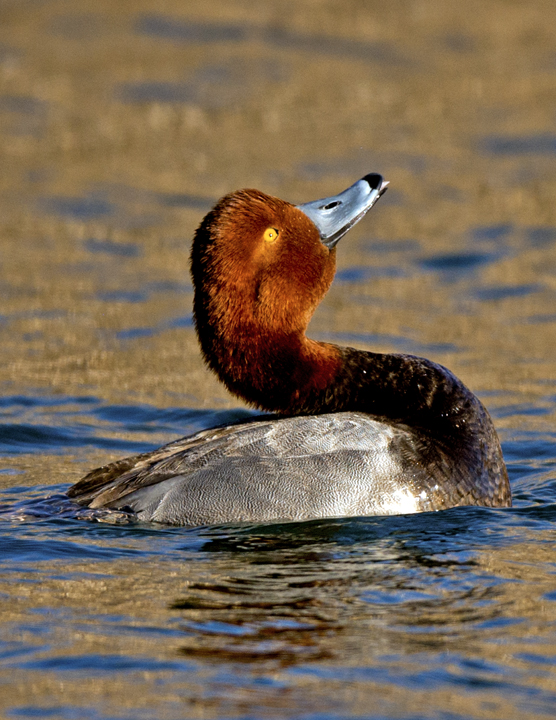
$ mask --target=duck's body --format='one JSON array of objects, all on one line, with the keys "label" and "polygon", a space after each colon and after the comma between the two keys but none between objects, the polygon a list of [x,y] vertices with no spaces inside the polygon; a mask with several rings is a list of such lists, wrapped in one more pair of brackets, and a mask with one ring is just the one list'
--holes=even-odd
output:
[{"label": "duck's body", "polygon": [[88,474],[67,493],[82,505],[128,510],[142,519],[174,524],[195,525],[240,521],[300,520],[323,517],[409,513],[465,505],[510,506],[511,495],[500,446],[491,418],[478,399],[446,368],[414,356],[377,354],[313,341],[304,336],[310,317],[331,283],[335,267],[335,243],[382,195],[387,186],[379,175],[369,175],[338,196],[297,207],[255,191],[240,191],[224,198],[204,219],[196,235],[192,252],[196,325],[204,358],[231,391],[261,409],[285,415],[205,431],[168,445],[152,453],[122,460]]}]

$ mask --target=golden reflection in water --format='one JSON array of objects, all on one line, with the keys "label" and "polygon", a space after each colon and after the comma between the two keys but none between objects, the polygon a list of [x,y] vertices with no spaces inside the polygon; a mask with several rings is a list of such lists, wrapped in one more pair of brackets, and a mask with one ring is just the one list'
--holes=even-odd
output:
[{"label": "golden reflection in water", "polygon": [[[173,702],[192,704],[200,711],[241,713],[245,703],[311,710],[340,708],[361,715],[373,694],[387,711],[390,689],[396,688],[396,709],[409,711],[412,703],[432,703],[439,712],[465,712],[480,718],[518,717],[515,706],[501,698],[499,687],[488,683],[502,666],[519,678],[533,643],[546,639],[546,627],[556,622],[556,607],[541,598],[554,587],[545,574],[531,566],[531,552],[539,569],[552,561],[550,552],[539,558],[538,536],[533,545],[507,546],[503,552],[475,552],[472,557],[418,556],[405,543],[387,538],[365,552],[318,544],[285,551],[287,536],[276,544],[269,538],[245,538],[252,549],[237,554],[237,538],[235,561],[222,545],[213,553],[184,553],[182,557],[151,562],[130,558],[114,563],[54,563],[42,565],[40,590],[34,581],[35,572],[18,573],[18,603],[2,606],[3,623],[29,629],[20,641],[44,644],[43,658],[50,658],[52,672],[45,668],[16,673],[2,695],[7,707],[24,704],[30,688],[41,698],[63,694],[64,704],[116,703],[119,708],[160,707]],[[65,674],[64,687],[59,687],[57,660],[71,666],[72,655],[79,662],[104,656],[107,664],[117,661],[151,664],[154,668],[124,672],[99,672],[97,666]],[[477,688],[454,691],[442,673],[461,674],[461,655],[476,659]],[[528,683],[542,692],[556,692],[554,677],[541,671],[527,675]],[[438,586],[422,585],[419,567],[425,561],[437,576]],[[437,655],[438,688],[429,676],[419,684],[419,672],[430,672],[430,653]],[[263,684],[238,682],[238,663]],[[478,586],[481,573],[498,582],[489,589]],[[403,602],[389,602],[388,593],[408,594]],[[128,692],[133,682],[142,683],[140,697]],[[553,655],[556,648],[545,640],[544,654]],[[11,589],[2,579],[0,593]],[[206,683],[212,679],[211,693],[206,696]],[[399,563],[394,574],[388,561]],[[376,600],[375,593],[384,593],[384,601]],[[275,691],[283,683],[284,693]]]}]

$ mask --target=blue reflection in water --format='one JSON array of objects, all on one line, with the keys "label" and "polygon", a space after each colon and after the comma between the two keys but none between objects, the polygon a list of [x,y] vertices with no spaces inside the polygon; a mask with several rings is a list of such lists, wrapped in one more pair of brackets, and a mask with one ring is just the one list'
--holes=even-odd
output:
[{"label": "blue reflection in water", "polygon": [[335,282],[340,283],[360,283],[375,278],[386,277],[395,278],[402,277],[407,274],[403,269],[397,266],[380,267],[376,266],[359,266],[344,268],[337,271],[335,277]]},{"label": "blue reflection in water", "polygon": [[285,68],[278,62],[259,61],[255,64],[235,60],[223,64],[204,66],[194,71],[189,79],[175,82],[146,80],[124,83],[116,88],[116,95],[119,100],[128,103],[148,103],[152,102],[172,104],[180,104],[195,103],[211,109],[222,108],[245,100],[260,89],[262,85],[285,79],[286,75]]},{"label": "blue reflection in water", "polygon": [[191,328],[194,326],[192,313],[172,319],[163,321],[154,326],[130,328],[116,332],[116,337],[120,340],[131,340],[143,337],[150,337],[170,329],[181,328]]},{"label": "blue reflection in water", "polygon": [[102,240],[91,238],[85,241],[84,245],[87,250],[93,253],[98,253],[118,256],[121,257],[138,257],[141,253],[141,249],[136,245],[132,243],[126,243],[116,242],[109,240]]},{"label": "blue reflection in water", "polygon": [[499,155],[524,155],[528,154],[547,155],[556,153],[556,135],[546,133],[542,133],[537,135],[511,136],[494,136],[484,139],[481,144],[483,149],[491,153]]},{"label": "blue reflection in water", "polygon": [[485,301],[500,301],[508,298],[528,296],[542,291],[543,286],[537,282],[533,284],[528,284],[509,286],[494,286],[486,287],[476,291],[474,295],[477,299]]},{"label": "blue reflection in water", "polygon": [[183,20],[164,15],[154,14],[145,14],[136,21],[136,29],[138,33],[173,41],[184,42],[209,43],[224,42],[235,42],[246,39],[247,30],[245,26],[233,23],[220,23],[198,22],[190,20]]},{"label": "blue reflection in water", "polygon": [[493,262],[498,259],[498,255],[491,253],[464,252],[460,253],[444,253],[432,256],[421,260],[420,264],[423,269],[438,271],[445,273],[456,273],[460,274],[474,271],[477,268]]},{"label": "blue reflection in water", "polygon": [[3,125],[3,131],[11,135],[18,135],[23,136],[28,135],[38,137],[42,136],[46,129],[46,124],[48,116],[48,104],[44,101],[38,98],[31,96],[30,95],[0,95],[0,119],[4,120]]},{"label": "blue reflection in water", "polygon": [[509,224],[500,224],[496,225],[491,225],[478,227],[473,230],[473,239],[477,241],[504,241],[513,230],[513,225]]},{"label": "blue reflection in water", "polygon": [[354,38],[346,39],[333,35],[324,35],[306,34],[282,25],[259,25],[244,23],[198,22],[153,13],[140,16],[136,24],[137,33],[159,38],[163,40],[184,43],[235,43],[249,41],[263,42],[265,46],[276,47],[281,50],[290,49],[313,54],[334,55],[372,62],[403,66],[409,62],[401,50],[392,44],[385,42],[360,41]]},{"label": "blue reflection in water", "polygon": [[84,197],[53,197],[45,198],[38,204],[44,212],[61,216],[83,220],[92,220],[106,217],[114,213],[115,207],[112,203],[102,198],[91,195]]}]

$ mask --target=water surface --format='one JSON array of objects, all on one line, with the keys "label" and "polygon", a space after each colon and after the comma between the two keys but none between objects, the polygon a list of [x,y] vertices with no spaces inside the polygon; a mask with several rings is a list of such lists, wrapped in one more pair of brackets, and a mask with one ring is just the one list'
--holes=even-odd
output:
[{"label": "water surface", "polygon": [[[354,0],[191,3],[51,1],[0,5],[0,443],[0,714],[8,718],[98,719],[234,718],[510,720],[553,717],[556,704],[556,282],[555,146],[556,6],[551,2],[393,0],[376,6]],[[254,187],[298,203],[339,192],[368,171],[380,172],[392,182],[386,196],[338,247],[338,278],[310,325],[311,337],[366,348],[422,354],[452,368],[489,406],[499,430],[515,496],[512,509],[463,508],[411,517],[337,519],[288,524],[174,528],[131,522],[120,514],[77,510],[64,495],[69,484],[93,467],[215,424],[250,416],[204,369],[192,328],[188,252],[193,231],[217,197],[238,187]]]}]

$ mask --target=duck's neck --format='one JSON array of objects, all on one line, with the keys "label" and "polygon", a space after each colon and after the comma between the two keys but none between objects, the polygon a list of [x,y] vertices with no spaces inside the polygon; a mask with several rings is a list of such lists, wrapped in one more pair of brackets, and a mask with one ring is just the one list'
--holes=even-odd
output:
[{"label": "duck's neck", "polygon": [[242,327],[233,331],[228,330],[224,333],[198,333],[205,361],[231,392],[257,408],[267,411],[290,415],[320,413],[334,410],[327,405],[326,399],[342,369],[342,359],[339,347],[312,341],[296,334],[278,336],[274,334],[264,337],[259,330]]},{"label": "duck's neck", "polygon": [[[473,394],[448,370],[428,360],[408,355],[374,353],[313,341],[300,334],[287,337],[270,336],[265,338],[255,332],[239,337],[235,332],[201,337],[201,344],[206,360],[230,391],[260,409],[290,415],[353,411],[366,412],[382,419],[439,430],[437,426],[469,412],[477,413],[482,407]],[[222,339],[231,337],[235,340],[227,343]],[[260,338],[255,344],[253,337]]]}]

